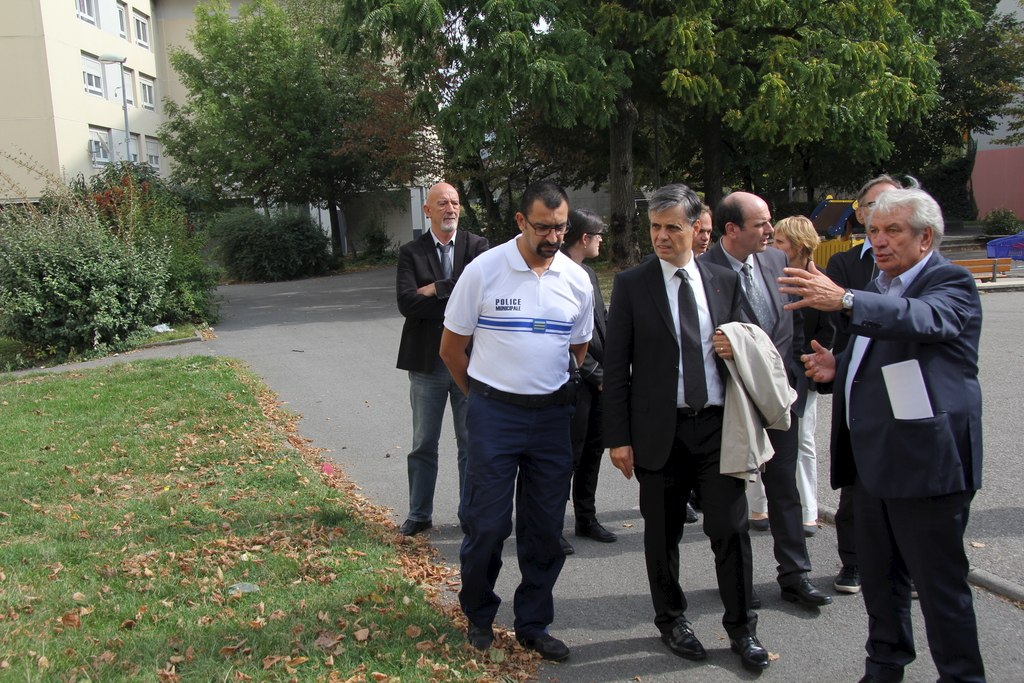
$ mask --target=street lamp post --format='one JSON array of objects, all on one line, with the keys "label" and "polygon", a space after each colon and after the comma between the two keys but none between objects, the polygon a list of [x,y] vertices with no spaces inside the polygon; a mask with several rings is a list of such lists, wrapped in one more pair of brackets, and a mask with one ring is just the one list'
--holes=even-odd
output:
[{"label": "street lamp post", "polygon": [[127,96],[125,86],[125,82],[124,63],[128,60],[126,56],[113,53],[105,53],[99,56],[100,63],[118,63],[120,68],[122,104],[124,119],[125,145],[124,160],[129,162],[130,152],[130,142],[131,138],[128,113]]}]

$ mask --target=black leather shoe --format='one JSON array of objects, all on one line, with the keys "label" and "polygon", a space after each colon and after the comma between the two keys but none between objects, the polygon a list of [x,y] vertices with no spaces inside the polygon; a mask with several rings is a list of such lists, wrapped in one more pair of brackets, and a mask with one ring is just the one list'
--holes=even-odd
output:
[{"label": "black leather shoe", "polygon": [[571,555],[575,553],[574,547],[566,540],[563,534],[560,538],[560,546],[566,556]]},{"label": "black leather shoe", "polygon": [[559,662],[564,661],[570,657],[570,649],[561,641],[547,634],[544,635],[536,639],[520,638],[516,637],[518,641],[524,648],[533,650],[539,653],[543,659],[550,661]]},{"label": "black leather shoe", "polygon": [[761,600],[756,590],[752,588],[751,596],[749,604],[750,609],[756,610],[761,608],[762,605]]},{"label": "black leather shoe", "polygon": [[769,656],[767,650],[761,646],[756,636],[746,636],[734,639],[730,639],[731,650],[740,656],[742,665],[749,670],[761,672],[769,666]]},{"label": "black leather shoe", "polygon": [[807,578],[803,578],[795,585],[781,588],[781,596],[783,600],[800,604],[809,607],[818,607],[832,603],[832,597],[824,594],[816,589]]},{"label": "black leather shoe", "polygon": [[682,658],[695,661],[707,658],[707,653],[703,646],[697,638],[687,622],[678,619],[670,632],[662,633],[660,638],[672,652]]},{"label": "black leather shoe", "polygon": [[617,541],[617,537],[614,533],[609,531],[598,522],[596,520],[584,521],[577,520],[575,527],[575,535],[579,537],[587,537],[603,543],[611,543]]},{"label": "black leather shoe", "polygon": [[696,523],[699,519],[698,515],[696,511],[691,503],[687,503],[685,513],[685,524],[691,524]]},{"label": "black leather shoe", "polygon": [[469,623],[467,634],[468,640],[471,646],[478,650],[487,651],[492,647],[494,636],[493,631],[491,627],[479,627]]},{"label": "black leather shoe", "polygon": [[428,530],[432,527],[432,521],[415,521],[408,518],[398,530],[399,533],[405,536],[414,536]]},{"label": "black leather shoe", "polygon": [[[878,678],[871,675],[865,675],[858,683],[891,683]],[[898,680],[902,682],[902,677]]]},{"label": "black leather shoe", "polygon": [[757,531],[770,531],[770,522],[768,518],[758,519],[749,518],[749,522],[750,528]]}]

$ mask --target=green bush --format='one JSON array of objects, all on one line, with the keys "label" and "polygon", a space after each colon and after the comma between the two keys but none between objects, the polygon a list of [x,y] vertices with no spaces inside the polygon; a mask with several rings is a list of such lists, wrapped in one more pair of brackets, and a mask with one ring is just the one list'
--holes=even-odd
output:
[{"label": "green bush", "polygon": [[362,231],[360,235],[360,241],[362,245],[362,253],[361,260],[371,262],[383,262],[393,259],[395,255],[395,245],[391,237],[387,232],[382,219],[376,218],[371,221]]},{"label": "green bush", "polygon": [[31,207],[8,207],[0,217],[0,333],[21,341],[45,353],[63,356],[90,350],[102,352],[129,348],[133,334],[157,322],[170,276],[168,266],[171,246],[152,235],[130,236],[109,231],[91,205],[70,200],[57,211],[43,212]]},{"label": "green bush", "polygon": [[[215,301],[216,275],[201,256],[208,237],[200,226],[197,201],[191,190],[170,184],[147,164],[137,163],[113,163],[87,180],[80,176],[69,184],[72,195],[95,205],[100,223],[113,233],[135,239],[148,236],[171,245],[168,263],[169,279],[155,317],[156,322],[174,323],[179,322],[214,323],[218,316],[218,307]],[[59,193],[50,192],[42,198],[41,205],[44,211],[53,211],[62,201]]]},{"label": "green bush", "polygon": [[82,175],[68,183],[32,168],[49,182],[39,205],[9,205],[0,212],[0,333],[28,345],[31,354],[66,357],[81,353],[128,349],[136,338],[149,335],[149,327],[157,323],[214,322],[216,314],[214,273],[200,257],[205,238],[187,211],[187,193],[166,183],[145,164],[117,163],[86,180]]},{"label": "green bush", "polygon": [[1014,235],[1022,230],[1021,221],[1017,219],[1012,210],[1005,208],[997,208],[988,213],[983,220],[984,233],[991,236],[1008,235]]},{"label": "green bush", "polygon": [[305,212],[294,210],[275,213],[269,218],[262,214],[247,208],[237,208],[218,216],[212,229],[219,242],[218,253],[223,267],[232,278],[243,281],[279,281],[322,274],[328,270],[330,264],[329,239]]}]

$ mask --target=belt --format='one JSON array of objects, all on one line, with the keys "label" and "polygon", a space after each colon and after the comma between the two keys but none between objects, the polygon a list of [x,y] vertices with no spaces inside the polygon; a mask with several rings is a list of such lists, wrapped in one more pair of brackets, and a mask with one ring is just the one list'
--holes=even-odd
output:
[{"label": "belt", "polygon": [[720,412],[724,410],[723,406],[713,405],[706,406],[700,410],[695,410],[689,407],[677,408],[677,418],[690,418],[707,413]]},{"label": "belt", "polygon": [[470,377],[469,384],[471,389],[485,397],[529,408],[542,408],[557,405],[561,406],[573,404],[575,397],[577,384],[572,381],[567,382],[557,390],[549,394],[537,395],[525,395],[502,391]]}]

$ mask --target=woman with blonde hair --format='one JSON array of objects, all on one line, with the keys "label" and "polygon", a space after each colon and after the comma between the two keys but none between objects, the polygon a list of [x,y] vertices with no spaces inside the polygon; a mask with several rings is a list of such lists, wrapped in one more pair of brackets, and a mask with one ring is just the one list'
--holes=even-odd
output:
[{"label": "woman with blonde hair", "polygon": [[791,267],[806,269],[816,248],[821,240],[812,222],[804,216],[791,216],[778,222],[774,227],[774,242],[773,246],[781,250],[787,255]]},{"label": "woman with blonde hair", "polygon": [[[816,385],[812,384],[808,392],[804,413],[799,422],[800,439],[797,466],[797,485],[801,498],[803,523],[806,536],[812,536],[818,531],[817,475],[815,433],[816,425]],[[774,241],[773,246],[786,254],[792,267],[807,269],[815,249],[820,242],[820,238],[812,222],[804,216],[791,216],[778,222],[774,227]],[[802,353],[811,353],[811,339],[816,340],[823,345],[831,347],[834,332],[827,314],[812,308],[800,308],[795,322],[802,319],[804,332]],[[767,528],[767,501],[760,480],[756,485],[748,486],[748,501],[750,505],[752,526],[756,528]]]}]

